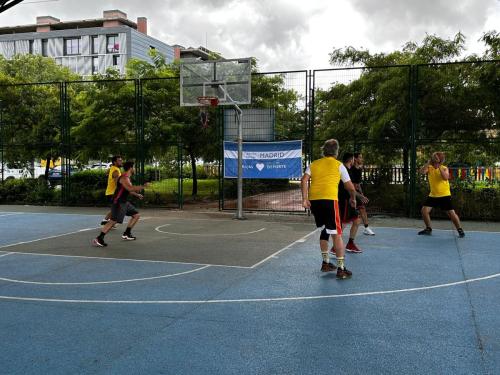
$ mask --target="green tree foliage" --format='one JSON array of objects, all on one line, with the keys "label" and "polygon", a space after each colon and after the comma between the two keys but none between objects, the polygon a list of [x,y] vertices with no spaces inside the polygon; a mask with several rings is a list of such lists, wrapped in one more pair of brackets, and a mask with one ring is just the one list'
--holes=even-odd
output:
[{"label": "green tree foliage", "polygon": [[9,61],[0,56],[0,96],[2,116],[2,141],[4,145],[4,161],[12,165],[30,167],[35,159],[57,159],[61,151],[59,147],[61,132],[60,86],[57,82],[79,78],[68,69],[57,65],[52,59],[31,55],[18,55]]},{"label": "green tree foliage", "polygon": [[[439,148],[443,143],[456,145],[448,148],[452,160],[463,163],[490,163],[498,160],[498,153],[492,153],[492,141],[499,139],[500,65],[498,61],[482,63],[478,60],[498,59],[500,36],[496,31],[483,34],[482,40],[486,46],[486,53],[481,57],[474,55],[466,57],[467,64],[446,64],[459,58],[464,51],[465,37],[459,33],[453,39],[443,39],[433,35],[427,35],[420,44],[409,42],[400,50],[389,53],[372,54],[368,51],[348,47],[344,49],[334,49],[330,56],[330,62],[335,65],[354,66],[362,65],[355,78],[347,82],[333,82],[329,87],[317,90],[316,98],[315,139],[325,139],[334,137],[345,143],[363,145],[364,151],[370,154],[374,163],[400,164],[406,158],[411,126],[410,107],[410,65],[425,64],[417,66],[417,140],[430,146],[421,148],[421,158],[427,158],[431,148]],[[468,148],[462,145],[468,141]]]}]

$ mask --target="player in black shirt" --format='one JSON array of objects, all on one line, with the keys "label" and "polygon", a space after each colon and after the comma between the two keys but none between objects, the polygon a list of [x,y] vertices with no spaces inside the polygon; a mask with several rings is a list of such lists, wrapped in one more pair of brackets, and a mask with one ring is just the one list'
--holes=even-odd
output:
[{"label": "player in black shirt", "polygon": [[[355,187],[357,192],[364,197],[361,185],[362,181],[363,158],[361,153],[354,153],[354,162],[352,168],[348,170],[351,180]],[[359,201],[357,206],[362,220],[364,225],[364,229],[363,234],[368,235],[375,235],[374,231],[369,227],[369,223],[366,209],[366,205],[361,201]],[[365,196],[367,202],[369,201]]]}]

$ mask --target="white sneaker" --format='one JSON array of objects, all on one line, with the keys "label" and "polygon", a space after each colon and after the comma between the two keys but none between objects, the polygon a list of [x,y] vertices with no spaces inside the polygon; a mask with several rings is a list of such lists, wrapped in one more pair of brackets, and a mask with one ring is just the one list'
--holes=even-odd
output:
[{"label": "white sneaker", "polygon": [[372,236],[376,234],[369,228],[371,227],[365,227],[364,232],[363,230],[363,234]]}]

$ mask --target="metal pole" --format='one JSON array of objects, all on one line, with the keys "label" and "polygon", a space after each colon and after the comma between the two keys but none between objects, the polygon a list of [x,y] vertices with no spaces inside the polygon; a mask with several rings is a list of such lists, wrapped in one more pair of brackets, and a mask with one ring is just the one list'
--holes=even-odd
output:
[{"label": "metal pole", "polygon": [[243,114],[242,111],[237,104],[234,104],[235,109],[237,114],[238,126],[238,133],[237,137],[238,149],[238,167],[237,190],[237,208],[236,219],[241,220],[245,219],[243,215],[243,170],[242,166],[243,162],[243,131],[242,118]]}]

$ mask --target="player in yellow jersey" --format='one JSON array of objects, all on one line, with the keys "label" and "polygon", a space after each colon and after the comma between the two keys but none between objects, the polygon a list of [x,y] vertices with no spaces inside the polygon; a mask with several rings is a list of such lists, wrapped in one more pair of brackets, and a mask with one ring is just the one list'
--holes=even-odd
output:
[{"label": "player in yellow jersey", "polygon": [[[326,272],[337,270],[336,278],[341,279],[350,278],[353,273],[345,268],[344,260],[345,250],[342,238],[342,228],[339,209],[338,198],[338,190],[339,182],[342,181],[350,196],[349,201],[352,207],[356,208],[356,192],[345,167],[341,162],[336,159],[338,155],[339,145],[338,141],[334,139],[330,139],[325,142],[322,148],[324,157],[313,162],[306,170],[301,181],[301,185],[303,204],[303,208],[310,208],[314,216],[317,228],[322,227],[320,238],[320,247],[323,261],[321,271]],[[329,261],[328,246],[328,242],[330,235],[333,239],[337,258],[337,268]]]},{"label": "player in yellow jersey", "polygon": [[[112,204],[113,196],[115,192],[117,185],[117,181],[121,174],[121,168],[123,163],[122,156],[116,155],[112,157],[112,164],[109,170],[108,175],[107,188],[105,193],[107,202],[111,205]],[[106,225],[111,217],[111,211],[109,211],[105,217],[101,222],[101,225]]]},{"label": "player in yellow jersey", "polygon": [[433,208],[438,207],[445,211],[457,229],[459,237],[463,237],[466,235],[461,227],[460,219],[453,209],[449,181],[449,171],[447,167],[442,164],[445,160],[445,156],[443,152],[434,152],[432,155],[431,160],[424,165],[420,170],[420,173],[427,174],[430,187],[430,193],[423,205],[421,212],[426,228],[418,233],[420,235],[431,235],[432,231],[430,213]]}]

